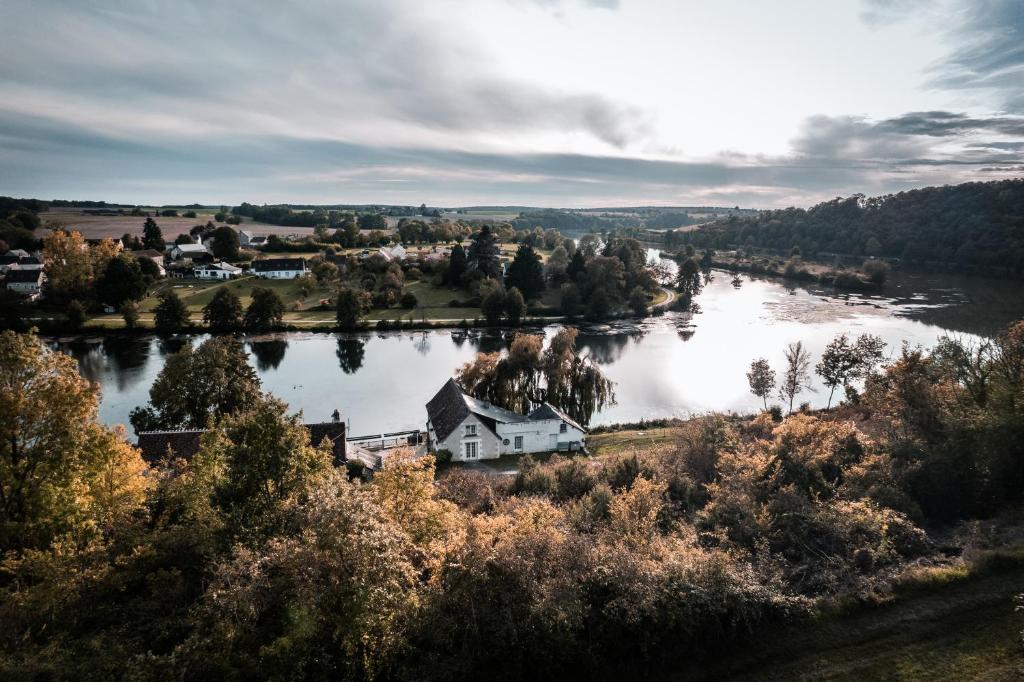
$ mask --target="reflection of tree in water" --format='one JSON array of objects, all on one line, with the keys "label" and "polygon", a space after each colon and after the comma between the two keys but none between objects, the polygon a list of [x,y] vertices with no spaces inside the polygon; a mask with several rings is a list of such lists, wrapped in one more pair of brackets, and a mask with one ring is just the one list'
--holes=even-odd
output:
[{"label": "reflection of tree in water", "polygon": [[181,350],[187,343],[191,343],[191,337],[163,337],[158,339],[157,346],[157,350],[162,357],[175,353]]},{"label": "reflection of tree in water", "polygon": [[621,358],[631,339],[639,340],[643,337],[643,333],[616,333],[601,335],[579,335],[578,342],[580,348],[587,353],[599,364],[612,364]]},{"label": "reflection of tree in water", "polygon": [[113,373],[119,391],[125,391],[137,382],[141,375],[137,370],[145,366],[150,356],[151,350],[151,341],[147,339],[130,338],[113,336],[105,338],[102,343],[102,350]]},{"label": "reflection of tree in water", "polygon": [[256,360],[256,366],[259,371],[265,371],[277,368],[283,360],[289,344],[285,339],[273,339],[275,340],[255,341],[249,341],[249,347]]},{"label": "reflection of tree in water", "polygon": [[365,350],[365,343],[362,339],[354,338],[343,338],[338,339],[336,354],[338,358],[340,367],[345,374],[352,374],[358,371],[362,366],[364,360]]},{"label": "reflection of tree in water", "polygon": [[422,334],[417,337],[414,343],[414,346],[418,353],[424,356],[428,355],[431,349],[431,344],[429,336],[429,332],[424,331]]},{"label": "reflection of tree in water", "polygon": [[106,363],[100,344],[81,340],[77,340],[69,342],[54,344],[54,348],[67,354],[74,358],[78,364],[79,372],[85,379],[95,382],[101,382],[105,373]]},{"label": "reflection of tree in water", "polygon": [[471,346],[479,353],[494,353],[508,348],[508,343],[499,331],[490,330],[479,334],[470,334],[468,340]]}]

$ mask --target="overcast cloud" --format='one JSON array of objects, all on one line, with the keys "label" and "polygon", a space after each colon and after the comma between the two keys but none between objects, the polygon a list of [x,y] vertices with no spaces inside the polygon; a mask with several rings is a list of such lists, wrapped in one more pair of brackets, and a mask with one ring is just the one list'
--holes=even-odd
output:
[{"label": "overcast cloud", "polygon": [[[266,2],[8,0],[0,6],[0,23],[9,29],[0,45],[0,194],[159,203],[320,202],[549,205],[680,204],[802,205],[853,192],[880,193],[929,184],[1020,176],[1024,167],[1024,10],[1019,2],[922,3],[911,0],[852,2],[807,15],[798,1],[775,19],[735,0],[715,10],[642,0],[483,0],[479,2],[388,0]],[[860,31],[833,51],[813,42],[844,40],[836,26],[851,17]],[[772,28],[807,35],[805,47],[774,36]],[[880,59],[893,71],[869,81],[862,72],[877,67]],[[736,29],[707,43],[702,36],[730,26]]]}]

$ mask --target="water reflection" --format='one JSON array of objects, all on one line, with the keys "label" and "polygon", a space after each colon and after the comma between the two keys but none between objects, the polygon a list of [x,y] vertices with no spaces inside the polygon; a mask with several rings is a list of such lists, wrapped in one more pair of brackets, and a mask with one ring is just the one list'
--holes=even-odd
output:
[{"label": "water reflection", "polygon": [[[881,335],[892,354],[905,342],[929,346],[946,333],[989,334],[1024,314],[1024,289],[1007,282],[957,285],[941,279],[905,278],[886,288],[887,297],[839,293],[826,288],[806,288],[744,275],[742,287],[734,288],[730,273],[719,272],[710,279],[702,277],[703,290],[698,296],[699,314],[671,313],[641,321],[582,327],[578,342],[616,384],[617,404],[593,416],[594,425],[714,411],[755,411],[761,402],[749,393],[745,373],[752,358],[765,357],[778,372],[782,366],[782,348],[792,341],[802,340],[817,360],[825,346],[837,333]],[[508,347],[513,331],[469,329],[386,333],[358,336],[298,333],[249,340],[250,359],[266,389],[312,420],[327,420],[336,407],[358,434],[423,427],[425,403],[454,372],[478,352],[494,352]],[[74,356],[84,377],[103,384],[100,418],[107,423],[124,423],[131,409],[148,401],[148,391],[169,353],[180,348],[189,338],[126,338],[54,340],[52,345]],[[797,400],[824,406],[828,391],[799,395]],[[558,326],[520,331],[553,335]]]},{"label": "water reflection", "polygon": [[256,361],[256,368],[262,372],[273,369],[277,369],[281,363],[289,346],[288,341],[283,339],[274,339],[270,340],[249,341],[248,345]]},{"label": "water reflection", "polygon": [[365,342],[361,339],[357,338],[339,337],[337,344],[336,355],[338,359],[341,370],[346,374],[354,374],[362,367],[365,354]]}]

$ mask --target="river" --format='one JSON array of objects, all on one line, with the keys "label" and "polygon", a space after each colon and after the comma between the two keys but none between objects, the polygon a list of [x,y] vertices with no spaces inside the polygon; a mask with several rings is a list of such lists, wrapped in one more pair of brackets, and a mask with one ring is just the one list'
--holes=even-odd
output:
[{"label": "river", "polygon": [[[594,425],[722,411],[749,412],[759,408],[760,400],[749,393],[745,373],[752,359],[765,356],[777,371],[782,369],[782,350],[788,342],[803,340],[817,361],[824,346],[838,333],[882,335],[890,355],[897,354],[902,344],[930,346],[942,335],[951,334],[975,340],[1024,315],[1024,288],[1020,283],[935,276],[898,276],[886,287],[886,296],[845,295],[814,287],[800,287],[744,275],[734,284],[732,274],[716,271],[696,299],[701,311],[696,314],[672,313],[643,320],[581,327],[579,344],[615,383],[617,402],[594,416]],[[335,408],[341,410],[353,436],[424,427],[424,405],[447,378],[477,353],[502,349],[508,342],[509,332],[482,330],[436,330],[351,335],[292,333],[245,339],[264,388],[288,402],[293,410],[302,410],[306,421],[327,421]],[[132,408],[147,403],[149,390],[167,355],[185,341],[142,337],[50,339],[51,345],[75,356],[84,377],[102,384],[101,420],[108,424],[125,423]],[[828,397],[815,376],[814,389],[796,398],[823,407]],[[551,335],[558,326],[552,325],[533,332]]]}]

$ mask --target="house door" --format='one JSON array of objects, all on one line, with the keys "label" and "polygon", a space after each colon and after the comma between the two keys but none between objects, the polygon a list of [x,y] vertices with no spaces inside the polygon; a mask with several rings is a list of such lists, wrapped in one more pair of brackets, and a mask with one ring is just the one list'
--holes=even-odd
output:
[{"label": "house door", "polygon": [[549,449],[553,451],[557,451],[557,434],[549,434]]}]

